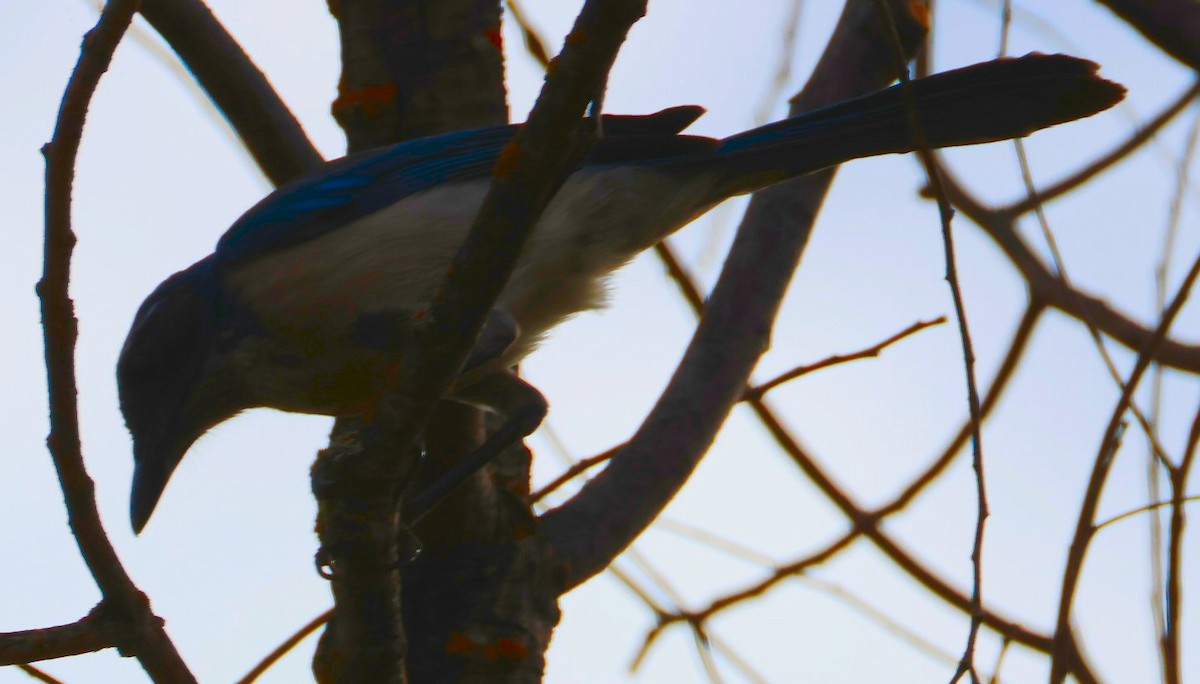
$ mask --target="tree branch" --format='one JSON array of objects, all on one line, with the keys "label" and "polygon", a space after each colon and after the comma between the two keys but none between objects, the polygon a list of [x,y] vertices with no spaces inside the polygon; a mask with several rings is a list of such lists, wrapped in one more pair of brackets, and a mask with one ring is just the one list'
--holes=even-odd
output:
[{"label": "tree branch", "polygon": [[[1099,330],[1132,350],[1143,349],[1153,335],[1152,331],[1114,309],[1106,302],[1082,291],[1071,288],[1054,275],[1023,241],[1016,230],[1015,215],[986,207],[974,200],[949,170],[943,168],[943,180],[947,194],[953,204],[991,237],[1020,272],[1029,287],[1031,297],[1082,321],[1091,323]],[[1167,339],[1160,342],[1156,362],[1193,373],[1200,373],[1200,347]]]},{"label": "tree branch", "polygon": [[[602,570],[648,526],[681,487],[704,454],[729,411],[742,395],[752,370],[766,348],[772,321],[811,231],[812,223],[834,173],[830,169],[755,194],[701,323],[671,383],[633,439],[602,472],[565,505],[541,516],[540,533],[562,569],[565,592]],[[873,1],[849,0],[828,47],[806,88],[792,102],[792,114],[883,87],[892,80],[894,72]],[[916,48],[927,27],[921,18],[913,15],[913,3],[895,1],[909,51]]]},{"label": "tree branch", "polygon": [[75,240],[70,215],[75,165],[89,102],[119,43],[138,8],[139,0],[111,0],[105,7],[96,26],[84,38],[81,54],[66,88],[51,141],[43,147],[46,171],[44,275],[37,285],[42,311],[50,408],[50,433],[46,441],[64,493],[68,522],[84,560],[101,591],[106,611],[121,624],[121,649],[138,657],[143,667],[156,681],[187,682],[195,681],[163,630],[161,621],[151,613],[147,598],[139,591],[125,571],[102,526],[96,504],[93,483],[84,466],[79,431],[74,351],[78,332],[73,303],[69,295],[70,266]]},{"label": "tree branch", "polygon": [[87,616],[71,624],[16,632],[0,633],[0,666],[15,665],[93,652],[116,646],[120,638],[120,634],[108,615],[100,609],[94,609]]},{"label": "tree branch", "polygon": [[1197,256],[1179,289],[1150,337],[1140,350],[1133,369],[1112,412],[1094,463],[1078,518],[1076,531],[1066,560],[1055,635],[1055,647],[1050,680],[1054,684],[1062,682],[1069,671],[1074,654],[1068,643],[1073,602],[1087,550],[1096,530],[1095,517],[1101,495],[1116,454],[1123,425],[1122,419],[1130,404],[1133,394],[1146,371],[1155,360],[1171,326],[1187,299],[1193,286],[1200,274],[1200,256]]}]

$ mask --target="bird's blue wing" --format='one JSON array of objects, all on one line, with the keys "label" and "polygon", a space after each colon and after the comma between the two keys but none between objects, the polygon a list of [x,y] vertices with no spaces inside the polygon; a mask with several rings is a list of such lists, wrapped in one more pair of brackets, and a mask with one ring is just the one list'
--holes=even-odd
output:
[{"label": "bird's blue wing", "polygon": [[516,131],[516,125],[464,131],[414,140],[332,162],[319,172],[278,189],[242,215],[219,240],[215,254],[222,264],[242,263],[321,236],[424,190],[442,184],[485,177],[494,165],[499,152]]},{"label": "bird's blue wing", "polygon": [[[461,131],[419,139],[330,162],[319,172],[278,189],[242,215],[220,239],[216,249],[216,261],[224,267],[242,264],[321,236],[433,186],[487,177],[501,150],[518,129],[519,124]],[[680,139],[675,135],[703,113],[702,107],[680,106],[643,116],[604,116],[605,137],[594,150],[587,163],[609,163],[623,159],[632,163],[679,153]]]}]

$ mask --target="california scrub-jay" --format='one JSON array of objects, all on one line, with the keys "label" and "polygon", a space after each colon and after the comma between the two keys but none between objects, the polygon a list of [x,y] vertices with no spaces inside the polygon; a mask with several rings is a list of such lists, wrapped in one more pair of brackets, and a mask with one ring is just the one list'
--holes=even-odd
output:
[{"label": "california scrub-jay", "polygon": [[[138,310],[117,366],[121,408],[133,438],[135,467],[130,517],[136,532],[144,527],[174,469],[198,436],[243,410],[255,407],[340,416],[364,413],[383,390],[412,331],[413,317],[432,299],[483,200],[498,154],[518,128],[512,124],[419,139],[330,162],[321,171],[276,190],[240,217],[219,241],[214,252],[163,282]],[[565,180],[540,219],[451,397],[507,413],[515,376],[508,372],[558,323],[575,313],[602,305],[603,282],[610,273],[723,200],[855,158],[914,150],[906,92],[896,87],[718,140],[679,133],[703,113],[700,107],[677,107],[646,116],[604,116],[602,138]],[[999,141],[1097,113],[1120,101],[1125,89],[1098,76],[1096,64],[1069,56],[1032,54],[946,72],[910,83],[924,144],[943,147]]]}]

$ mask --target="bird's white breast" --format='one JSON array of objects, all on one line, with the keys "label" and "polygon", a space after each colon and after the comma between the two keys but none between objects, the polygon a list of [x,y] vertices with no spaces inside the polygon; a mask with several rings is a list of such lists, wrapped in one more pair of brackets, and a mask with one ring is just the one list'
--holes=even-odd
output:
[{"label": "bird's white breast", "polygon": [[[316,329],[345,330],[363,311],[417,311],[432,299],[483,201],[487,180],[436,186],[312,240],[256,260],[228,275],[227,283],[235,297],[270,325],[299,330]],[[537,225],[500,300],[521,325],[522,338],[507,360],[518,361],[547,330],[574,313],[602,305],[605,276],[694,217],[707,190],[708,178],[692,178],[690,183],[654,170],[602,168],[577,172],[561,188]]]}]

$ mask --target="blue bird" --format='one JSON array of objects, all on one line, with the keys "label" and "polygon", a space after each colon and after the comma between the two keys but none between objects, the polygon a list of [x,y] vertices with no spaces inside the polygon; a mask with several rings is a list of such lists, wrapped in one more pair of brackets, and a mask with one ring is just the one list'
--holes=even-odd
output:
[{"label": "blue bird", "polygon": [[[120,404],[133,440],[135,467],[130,517],[135,531],[143,529],[178,463],[200,435],[243,410],[256,407],[339,416],[363,414],[387,385],[410,338],[414,318],[433,297],[483,200],[498,153],[519,128],[512,124],[420,139],[330,162],[319,172],[276,190],[240,217],[219,241],[214,252],[163,282],[139,308],[117,365]],[[895,87],[721,139],[679,134],[704,111],[687,105],[644,116],[604,116],[602,138],[563,183],[537,225],[466,367],[447,399],[474,403],[522,421],[503,438],[512,442],[533,430],[546,410],[540,395],[509,372],[559,321],[603,303],[603,283],[610,273],[725,199],[856,158],[914,150],[905,92]],[[1021,58],[996,60],[911,82],[923,139],[933,148],[984,143],[1022,136],[1107,109],[1123,98],[1124,88],[1098,77],[1096,64],[1069,56],[1032,54]]]}]

